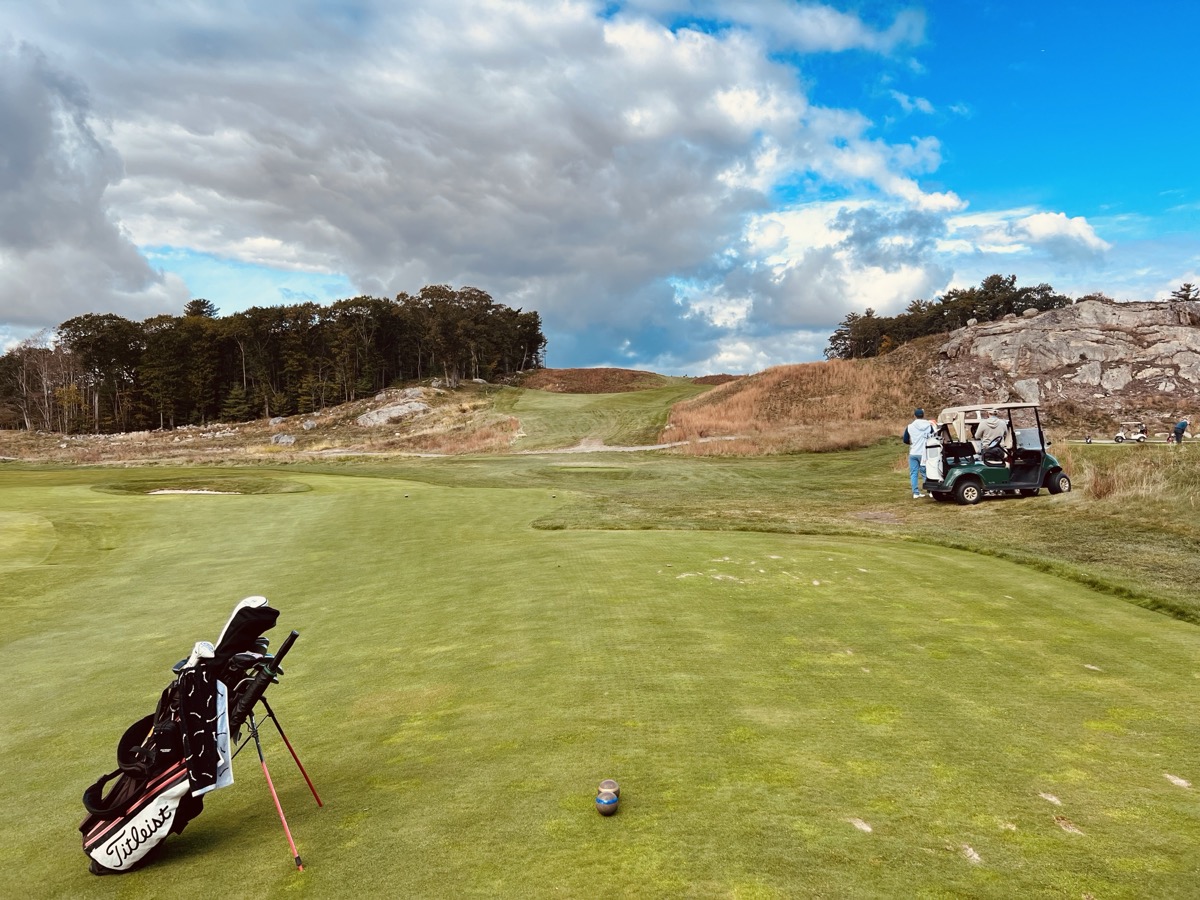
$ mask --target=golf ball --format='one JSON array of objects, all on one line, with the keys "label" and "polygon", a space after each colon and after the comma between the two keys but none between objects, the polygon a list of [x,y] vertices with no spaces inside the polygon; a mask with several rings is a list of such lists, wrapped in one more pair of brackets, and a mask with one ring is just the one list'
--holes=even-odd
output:
[{"label": "golf ball", "polygon": [[597,811],[604,816],[610,816],[616,813],[618,808],[619,800],[616,794],[610,791],[600,791],[596,797],[595,803]]}]

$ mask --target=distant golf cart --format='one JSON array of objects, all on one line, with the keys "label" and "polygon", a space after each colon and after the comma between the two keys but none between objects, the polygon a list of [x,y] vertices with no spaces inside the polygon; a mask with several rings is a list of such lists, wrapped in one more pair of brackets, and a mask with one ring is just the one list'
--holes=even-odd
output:
[{"label": "distant golf cart", "polygon": [[[1070,491],[1071,481],[1059,463],[1048,451],[1036,403],[1015,402],[953,407],[942,410],[937,419],[934,436],[927,445],[925,490],[939,502],[953,501],[972,506],[988,495],[1036,496],[1044,486],[1052,495]],[[990,411],[996,411],[1004,432],[983,445],[977,437]]]},{"label": "distant golf cart", "polygon": [[1127,441],[1134,441],[1140,443],[1144,443],[1148,437],[1146,425],[1141,422],[1122,422],[1118,431],[1114,437],[1115,443],[1121,443]]}]

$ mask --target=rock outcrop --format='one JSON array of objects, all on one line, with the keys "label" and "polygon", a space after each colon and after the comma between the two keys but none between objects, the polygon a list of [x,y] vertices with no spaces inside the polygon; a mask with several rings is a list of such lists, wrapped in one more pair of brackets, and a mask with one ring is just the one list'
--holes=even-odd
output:
[{"label": "rock outcrop", "polygon": [[1178,412],[1200,413],[1200,301],[1127,303],[1087,301],[1064,308],[1024,317],[972,325],[954,331],[940,349],[935,376],[951,392],[966,401],[1019,399],[1049,403],[1068,401],[1109,414],[1168,418]]},{"label": "rock outcrop", "polygon": [[376,396],[376,401],[399,400],[381,408],[367,412],[357,417],[356,425],[367,427],[390,424],[415,415],[426,412],[432,407],[424,401],[425,393],[422,388],[408,388],[400,391],[382,393]]}]

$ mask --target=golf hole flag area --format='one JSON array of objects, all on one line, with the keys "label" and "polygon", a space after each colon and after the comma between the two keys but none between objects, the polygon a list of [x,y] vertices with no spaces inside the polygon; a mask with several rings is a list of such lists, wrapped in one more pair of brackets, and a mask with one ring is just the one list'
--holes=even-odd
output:
[{"label": "golf hole flag area", "polygon": [[[235,889],[266,897],[593,897],[1195,896],[1200,877],[1200,630],[1015,563],[894,539],[731,532],[535,528],[571,503],[575,482],[513,488],[438,486],[439,462],[420,481],[286,469],[287,492],[152,495],[141,489],[163,471],[11,468],[0,471],[0,680],[6,695],[0,710],[0,854],[7,897],[188,897]],[[92,877],[78,843],[82,790],[110,768],[124,727],[152,710],[174,664],[215,629],[242,596],[267,596],[287,624],[267,634],[276,648],[292,626],[303,633],[269,698],[326,804],[318,810],[280,742],[264,730],[263,746],[305,870],[297,872],[253,751],[235,760],[235,786],[207,797],[204,810],[151,866],[122,876]],[[608,777],[621,784],[619,813],[596,815],[597,784]],[[205,490],[221,491],[221,470],[208,471]]]}]

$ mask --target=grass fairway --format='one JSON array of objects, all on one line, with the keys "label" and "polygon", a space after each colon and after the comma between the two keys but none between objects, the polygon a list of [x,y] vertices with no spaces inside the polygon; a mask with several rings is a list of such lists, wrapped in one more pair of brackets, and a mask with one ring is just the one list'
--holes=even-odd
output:
[{"label": "grass fairway", "polygon": [[[572,468],[506,459],[413,464],[407,479],[368,476],[349,464],[333,475],[302,471],[0,468],[0,681],[7,695],[0,711],[0,857],[9,897],[205,897],[234,883],[263,896],[585,896],[840,897],[1194,897],[1200,877],[1200,797],[1200,768],[1200,630],[1010,561],[884,537],[535,527],[586,522],[589,497],[665,478],[632,462]],[[252,750],[237,758],[235,787],[214,793],[162,861],[128,876],[93,878],[79,849],[80,793],[111,765],[120,731],[149,710],[194,640],[213,639],[236,600],[262,592],[283,612],[272,641],[300,630],[283,682],[268,694],[327,805],[317,810],[277,736],[265,737],[269,763],[307,869],[297,874]],[[601,819],[591,805],[596,783],[608,776],[623,784],[620,813]],[[706,464],[675,460],[670,490],[682,495],[705,483]],[[152,488],[225,483],[247,495],[147,495]]]},{"label": "grass fairway", "polygon": [[495,409],[520,418],[525,436],[516,444],[519,450],[536,450],[569,446],[582,439],[596,440],[611,446],[653,444],[667,421],[672,404],[705,392],[710,388],[681,378],[666,387],[612,394],[565,394],[542,391],[505,388],[496,394]]}]

